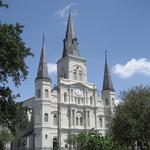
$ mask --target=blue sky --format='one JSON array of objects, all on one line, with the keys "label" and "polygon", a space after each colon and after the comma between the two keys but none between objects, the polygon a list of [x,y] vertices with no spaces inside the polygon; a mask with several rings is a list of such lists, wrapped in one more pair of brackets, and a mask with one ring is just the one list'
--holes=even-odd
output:
[{"label": "blue sky", "polygon": [[[119,95],[120,91],[142,84],[146,85],[150,84],[150,8],[150,0],[72,0],[73,5],[74,23],[76,33],[80,46],[80,50],[81,56],[87,59],[88,65],[88,81],[91,82],[96,83],[97,89],[101,91],[103,79],[104,61],[104,51],[108,50],[109,53],[108,58],[109,66],[111,71],[113,83],[116,90],[116,95]],[[36,0],[6,0],[9,5],[9,9],[0,9],[0,18],[1,22],[14,23],[18,22],[25,26],[22,37],[26,44],[26,46],[31,48],[35,56],[33,58],[29,57],[26,61],[29,68],[29,72],[27,80],[18,88],[14,88],[11,83],[10,83],[15,93],[20,93],[21,97],[18,100],[24,100],[33,96],[34,96],[34,80],[36,76],[39,60],[42,42],[42,34],[45,33],[46,39],[45,45],[46,49],[46,57],[50,70],[50,77],[52,78],[53,84],[56,84],[55,62],[62,56],[63,40],[66,29],[66,17],[68,2],[70,0],[42,0],[44,1]]]}]

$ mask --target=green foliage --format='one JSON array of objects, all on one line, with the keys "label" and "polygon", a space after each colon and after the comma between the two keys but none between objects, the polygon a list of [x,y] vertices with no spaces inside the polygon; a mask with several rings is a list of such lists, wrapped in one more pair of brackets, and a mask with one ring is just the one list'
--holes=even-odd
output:
[{"label": "green foliage", "polygon": [[70,139],[69,138],[67,142],[72,145],[74,145],[77,149],[78,150],[125,150],[124,147],[121,146],[116,143],[113,142],[111,137],[107,136],[103,136],[99,133],[98,133],[92,129],[92,130],[88,131],[90,132],[85,132],[85,131],[80,133],[76,135],[73,135]]},{"label": "green foliage", "polygon": [[6,130],[2,130],[1,132],[0,130],[0,143],[2,140],[4,145],[5,144],[12,140],[14,137],[11,133]]},{"label": "green foliage", "polygon": [[122,144],[130,145],[132,146],[137,141],[143,143],[143,147],[148,150],[149,149],[150,149],[150,104],[150,87],[144,87],[140,86],[132,89],[131,90],[122,92],[121,96],[122,102],[116,107],[115,114],[112,120],[110,131],[113,136],[114,140]]},{"label": "green foliage", "polygon": [[8,8],[8,4],[6,4],[2,1],[4,0],[0,0],[0,7],[4,7]]},{"label": "green foliage", "polygon": [[0,122],[5,124],[10,129],[13,134],[15,134],[15,128],[18,123],[20,128],[24,127],[26,124],[26,117],[22,117],[26,115],[26,108],[22,107],[22,103],[15,102],[14,98],[18,97],[13,95],[11,90],[9,87],[5,86],[8,82],[10,78],[11,78],[15,85],[15,86],[19,86],[21,83],[21,81],[25,80],[27,76],[28,72],[28,68],[26,65],[25,60],[28,56],[32,56],[34,55],[30,52],[30,48],[26,48],[24,43],[21,38],[20,35],[22,32],[23,26],[22,26],[17,23],[15,26],[10,24],[0,24],[0,61],[0,90]]},{"label": "green foliage", "polygon": [[13,134],[15,134],[16,130],[17,127],[21,128],[21,129],[25,127],[27,124],[27,118],[26,116],[27,108],[23,107],[21,103],[14,101],[14,98],[16,98],[16,96],[12,95],[12,91],[8,88],[2,87],[0,87],[0,97],[1,95],[0,100],[0,122],[6,126],[11,132]]},{"label": "green foliage", "polygon": [[[19,96],[20,95],[13,95],[12,91],[9,86],[10,79],[11,80],[12,80],[15,86],[17,87],[22,84],[20,83],[23,81],[27,78],[28,71],[28,67],[26,64],[26,60],[28,56],[33,56],[33,55],[30,50],[30,48],[27,48],[21,37],[21,33],[23,32],[23,26],[18,23],[14,24],[16,25],[11,24],[3,23],[5,24],[0,23],[0,126],[3,125],[10,131],[12,135],[16,135],[16,128],[24,128],[27,124],[27,119],[26,114],[27,108],[23,107],[21,103],[15,101],[15,98]],[[6,139],[2,138],[0,139],[0,143],[4,148],[5,141],[8,141],[12,139],[7,137],[9,137],[7,133],[5,133],[5,135]],[[3,7],[9,8],[8,7],[7,3],[6,5],[3,0],[0,0],[0,8]],[[0,135],[4,135],[3,131]]]},{"label": "green foliage", "polygon": [[32,54],[30,51],[30,49],[25,47],[25,43],[22,40],[20,36],[20,35],[22,32],[23,26],[21,26],[18,22],[16,25],[8,24],[0,24],[0,61],[0,82],[4,84],[5,83],[7,83],[10,76],[17,87],[26,77],[28,73],[27,69],[29,68],[26,65],[25,60],[27,57],[28,56],[32,56]]}]

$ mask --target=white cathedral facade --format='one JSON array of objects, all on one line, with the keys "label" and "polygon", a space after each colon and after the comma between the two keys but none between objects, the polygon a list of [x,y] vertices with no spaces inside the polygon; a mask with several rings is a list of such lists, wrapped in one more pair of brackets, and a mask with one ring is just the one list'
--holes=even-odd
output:
[{"label": "white cathedral facade", "polygon": [[17,149],[23,150],[27,149],[36,150],[51,150],[49,149],[57,150],[59,144],[63,149],[68,149],[73,146],[67,144],[66,140],[74,134],[77,134],[82,131],[87,131],[93,128],[104,135],[107,129],[107,120],[113,112],[115,98],[115,94],[107,62],[107,55],[105,61],[104,72],[103,87],[101,97],[97,92],[96,84],[87,82],[88,77],[87,72],[87,63],[86,59],[80,56],[79,48],[77,39],[75,35],[71,13],[69,13],[66,35],[65,34],[63,53],[62,57],[57,62],[57,86],[53,87],[52,86],[51,80],[48,74],[47,65],[45,57],[44,39],[43,43],[39,65],[36,79],[35,80],[35,96],[23,102],[25,107],[26,105],[30,110],[28,114],[29,123],[26,129],[22,131],[18,130],[17,137],[12,145],[12,149],[16,150]]}]

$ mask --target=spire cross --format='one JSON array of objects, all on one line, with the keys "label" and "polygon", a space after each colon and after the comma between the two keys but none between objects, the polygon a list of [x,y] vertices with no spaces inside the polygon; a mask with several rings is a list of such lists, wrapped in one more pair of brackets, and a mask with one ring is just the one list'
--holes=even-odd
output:
[{"label": "spire cross", "polygon": [[68,0],[69,6],[69,14],[71,14],[72,10],[72,0]]}]

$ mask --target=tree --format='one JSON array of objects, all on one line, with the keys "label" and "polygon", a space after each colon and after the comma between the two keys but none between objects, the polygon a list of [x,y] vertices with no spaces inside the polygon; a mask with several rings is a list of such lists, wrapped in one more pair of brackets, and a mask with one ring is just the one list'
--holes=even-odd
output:
[{"label": "tree", "polygon": [[111,124],[110,131],[113,136],[113,139],[118,142],[122,144],[133,146],[132,147],[133,150],[136,142],[137,142],[141,148],[145,150],[149,150],[150,148],[150,87],[146,86],[147,87],[140,86],[131,89],[127,91],[122,92],[121,96],[122,102],[116,107],[115,114],[112,120]]},{"label": "tree", "polygon": [[4,145],[6,144],[14,138],[12,134],[8,131],[6,130],[2,130],[0,133],[0,148],[3,149],[4,149]]},{"label": "tree", "polygon": [[99,133],[98,133],[92,129],[91,130],[87,132],[85,131],[80,133],[76,135],[74,135],[69,139],[66,141],[70,144],[77,148],[77,150],[125,150],[123,146],[118,145],[118,144],[113,142],[111,137],[109,136],[103,136]]},{"label": "tree", "polygon": [[8,8],[8,5],[4,3],[3,4],[3,0],[0,0],[0,7],[4,7]]},{"label": "tree", "polygon": [[12,92],[9,88],[5,89],[7,88],[1,88],[0,91],[0,121],[1,125],[5,126],[10,130],[13,135],[15,135],[16,129],[16,127],[19,127],[21,129],[25,128],[27,124],[27,119],[26,114],[27,108],[22,106],[22,103],[20,102],[16,102],[14,99],[17,97],[13,95],[12,96]]},{"label": "tree", "polygon": [[[22,128],[26,127],[27,121],[26,114],[27,108],[24,108],[21,103],[15,101],[15,98],[19,96],[20,95],[13,95],[12,91],[9,86],[9,81],[12,80],[15,86],[17,87],[22,84],[20,83],[23,81],[27,78],[28,71],[28,67],[26,64],[26,58],[29,56],[34,56],[31,52],[30,48],[26,48],[25,44],[22,39],[21,36],[22,31],[23,33],[23,26],[18,23],[14,24],[16,25],[11,24],[3,23],[5,24],[0,23],[0,126],[2,125],[8,128],[11,134],[15,135],[17,127]],[[0,0],[0,7],[7,7],[8,9],[8,5],[3,2],[3,0]],[[0,138],[0,143],[3,144],[4,142],[4,138]],[[1,135],[3,131],[0,131]],[[2,134],[6,135],[7,138],[7,134]]]}]

